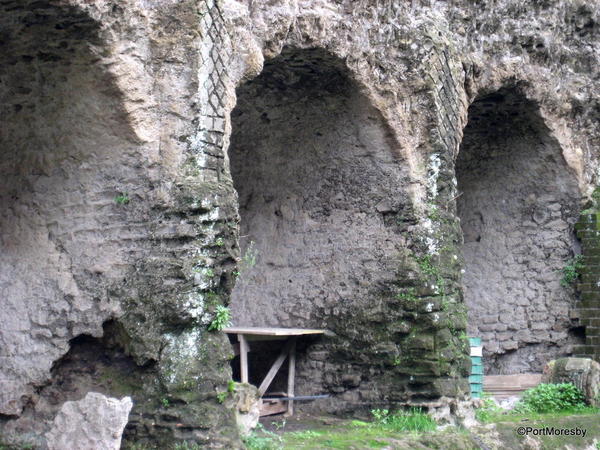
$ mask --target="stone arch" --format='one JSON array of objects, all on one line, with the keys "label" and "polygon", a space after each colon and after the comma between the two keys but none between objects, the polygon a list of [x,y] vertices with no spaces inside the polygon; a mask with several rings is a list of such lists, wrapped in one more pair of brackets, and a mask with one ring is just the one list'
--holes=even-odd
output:
[{"label": "stone arch", "polygon": [[102,322],[118,313],[117,304],[111,298],[110,287],[122,282],[128,257],[127,249],[137,233],[129,223],[132,215],[135,193],[144,178],[139,171],[141,158],[137,151],[138,144],[121,103],[121,95],[98,56],[103,50],[98,23],[76,7],[57,6],[52,2],[14,1],[0,4],[0,221],[0,295],[4,302],[0,314],[0,338],[3,362],[0,366],[0,414],[18,416],[35,388],[47,382],[52,364],[68,351],[70,339],[82,334],[102,336]]},{"label": "stone arch", "polygon": [[[229,157],[234,185],[239,195],[241,259],[239,276],[232,294],[231,305],[235,325],[325,328],[335,332],[337,336],[311,347],[299,362],[299,388],[302,393],[345,393],[346,398],[337,400],[339,409],[347,401],[357,400],[362,379],[366,382],[369,364],[357,353],[374,345],[381,336],[359,331],[370,321],[384,327],[383,322],[394,319],[394,313],[384,314],[383,298],[397,280],[398,257],[407,242],[400,237],[402,225],[401,212],[409,208],[407,164],[394,152],[395,143],[382,118],[350,76],[342,61],[324,50],[286,48],[279,56],[266,62],[263,72],[256,78],[237,88],[238,103],[231,115],[232,129]],[[394,345],[386,340],[387,347],[393,353]]]},{"label": "stone arch", "polygon": [[571,345],[579,341],[569,314],[573,300],[571,291],[561,286],[561,270],[577,250],[572,228],[577,219],[581,196],[576,175],[564,159],[561,147],[541,118],[537,104],[525,97],[516,85],[476,98],[469,108],[468,119],[456,164],[456,173],[460,195],[457,204],[464,240],[462,249],[465,262],[463,281],[466,303],[469,309],[469,335],[483,337],[486,374],[505,374],[540,371],[545,363],[552,358],[570,353]]}]

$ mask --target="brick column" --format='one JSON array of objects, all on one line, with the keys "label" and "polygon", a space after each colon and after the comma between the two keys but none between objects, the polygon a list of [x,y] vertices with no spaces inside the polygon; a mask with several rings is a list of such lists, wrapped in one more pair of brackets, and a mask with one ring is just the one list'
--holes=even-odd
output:
[{"label": "brick column", "polygon": [[588,357],[600,362],[600,211],[589,214],[582,214],[578,222],[575,226],[578,238],[581,239],[584,268],[580,270],[581,278],[578,287],[581,294],[578,309],[581,324],[585,327],[586,340],[585,344],[574,347],[573,352],[575,356]]}]

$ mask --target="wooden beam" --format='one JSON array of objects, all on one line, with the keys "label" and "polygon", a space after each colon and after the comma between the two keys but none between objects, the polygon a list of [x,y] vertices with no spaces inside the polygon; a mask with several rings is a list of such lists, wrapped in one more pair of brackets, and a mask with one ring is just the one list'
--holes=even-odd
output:
[{"label": "wooden beam", "polygon": [[275,361],[267,374],[259,387],[259,395],[262,397],[269,387],[280,368],[288,355],[290,349],[293,344],[294,346],[297,338],[293,337],[286,342],[279,355]]},{"label": "wooden beam", "polygon": [[248,350],[248,344],[244,335],[242,334],[238,334],[238,338],[240,345],[240,363],[241,383],[248,383],[248,354],[247,356]]},{"label": "wooden beam", "polygon": [[[289,349],[288,358],[288,377],[287,396],[290,398],[294,397],[295,372],[296,354],[296,339],[292,337],[292,342]],[[288,402],[286,416],[292,416],[294,408],[294,400],[290,399]]]}]

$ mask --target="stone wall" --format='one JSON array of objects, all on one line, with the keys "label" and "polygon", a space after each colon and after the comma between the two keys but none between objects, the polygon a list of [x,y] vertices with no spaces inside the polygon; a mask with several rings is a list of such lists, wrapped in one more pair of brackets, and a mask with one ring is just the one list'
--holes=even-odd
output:
[{"label": "stone wall", "polygon": [[[185,440],[229,448],[240,446],[231,410],[216,400],[229,381],[231,350],[224,334],[206,330],[217,306],[229,303],[237,272],[241,272],[231,310],[259,319],[258,305],[270,324],[313,324],[334,329],[335,334],[300,350],[298,393],[332,393],[332,398],[316,407],[334,411],[417,404],[445,411],[467,397],[467,309],[463,297],[460,250],[462,233],[456,208],[459,195],[455,167],[471,102],[516,84],[539,118],[526,143],[553,154],[554,163],[544,165],[541,176],[556,175],[568,189],[549,204],[560,204],[561,216],[555,225],[563,231],[578,209],[578,192],[588,196],[597,182],[600,133],[598,122],[598,12],[591,1],[545,1],[497,0],[492,6],[463,1],[242,1],[114,2],[76,0],[0,1],[0,106],[2,113],[0,170],[1,288],[6,307],[0,309],[1,372],[0,425],[3,440],[43,445],[43,433],[65,400],[79,400],[91,389],[116,397],[131,394],[134,404],[124,440],[166,446]],[[546,316],[561,317],[537,344],[560,342],[567,354],[565,305],[573,303],[555,288],[554,272],[569,249],[568,237],[551,235],[561,252],[538,272],[545,277],[543,295],[557,295],[556,301],[540,300],[539,317],[520,329],[530,338]],[[253,233],[258,251],[255,267],[244,273],[245,235]],[[258,296],[250,281],[262,282],[279,305],[250,304]],[[305,160],[293,152],[292,140],[303,139],[313,155]],[[301,111],[303,129],[295,129],[285,117]],[[324,106],[344,109],[329,128],[323,122],[333,117]],[[268,242],[266,229],[257,226],[279,227],[278,241]],[[250,142],[263,162],[242,152]],[[257,190],[268,190],[271,198],[248,197]],[[270,158],[275,150],[281,169],[274,172]],[[305,282],[289,289],[292,272]],[[318,177],[306,169],[306,162],[326,175]],[[520,357],[497,366],[515,368]],[[311,55],[312,60],[294,60],[293,55]],[[300,83],[307,72],[313,88]],[[334,86],[323,87],[331,74]]]}]

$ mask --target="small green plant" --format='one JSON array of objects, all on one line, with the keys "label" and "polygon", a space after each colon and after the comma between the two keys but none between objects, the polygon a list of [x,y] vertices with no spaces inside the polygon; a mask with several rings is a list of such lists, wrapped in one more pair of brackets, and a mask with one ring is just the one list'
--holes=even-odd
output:
[{"label": "small green plant", "polygon": [[543,383],[535,387],[526,391],[519,403],[515,406],[515,411],[520,412],[548,413],[566,411],[576,411],[586,407],[585,398],[584,394],[577,387],[570,383],[550,384]]},{"label": "small green plant", "polygon": [[218,305],[215,309],[215,314],[213,319],[209,325],[208,328],[209,331],[218,331],[231,325],[231,315],[230,310],[226,307],[222,305]]},{"label": "small green plant", "polygon": [[250,241],[250,242],[242,258],[240,265],[240,273],[250,269],[255,266],[257,259],[258,254],[256,248],[255,250],[255,245],[254,241]]},{"label": "small green plant", "polygon": [[227,391],[228,393],[233,394],[235,390],[236,383],[232,380],[229,380],[228,382]]},{"label": "small green plant", "polygon": [[418,263],[421,270],[425,275],[432,276],[437,276],[438,274],[437,268],[433,265],[432,259],[432,255],[424,255],[424,256],[418,259]]},{"label": "small green plant", "polygon": [[175,444],[174,449],[175,450],[200,450],[204,447],[202,447],[198,444],[194,442],[182,442],[184,443],[179,443]]},{"label": "small green plant", "polygon": [[440,211],[437,205],[430,203],[429,206],[428,218],[432,221],[434,222],[438,222],[441,220],[441,216]]},{"label": "small green plant", "polygon": [[123,192],[121,193],[115,197],[114,201],[119,205],[125,205],[129,203],[130,201],[128,194]]},{"label": "small green plant", "polygon": [[204,273],[207,278],[213,278],[214,276],[214,270],[211,268],[207,268]]},{"label": "small green plant", "polygon": [[560,283],[562,287],[568,287],[572,285],[579,277],[583,268],[585,267],[583,261],[583,255],[577,255],[569,261],[562,270],[563,276]]},{"label": "small green plant", "polygon": [[220,237],[215,240],[215,245],[219,247],[225,246],[224,245],[225,243],[223,238]]},{"label": "small green plant", "polygon": [[475,416],[477,420],[483,423],[487,423],[491,421],[495,416],[499,414],[503,411],[501,407],[490,397],[485,393],[482,402],[483,402],[482,406],[478,408],[475,412]]},{"label": "small green plant", "polygon": [[161,403],[165,408],[170,406],[170,403],[168,399],[166,398],[162,398],[161,401]]},{"label": "small green plant", "polygon": [[219,404],[221,404],[225,401],[229,394],[229,392],[227,391],[221,391],[223,392],[218,392],[216,397]]},{"label": "small green plant", "polygon": [[414,302],[418,300],[416,296],[416,292],[415,288],[410,288],[405,291],[397,294],[395,295],[396,299],[404,301],[409,301]]},{"label": "small green plant", "polygon": [[283,448],[281,437],[274,433],[266,430],[264,428],[261,424],[258,424],[254,431],[247,436],[243,438],[243,441],[246,446],[247,450],[279,450]]},{"label": "small green plant", "polygon": [[418,432],[431,431],[435,430],[437,427],[435,420],[418,408],[412,408],[407,411],[400,411],[393,413],[386,409],[374,409],[371,412],[375,420],[375,425],[380,426],[386,429],[394,431],[414,431]]}]

